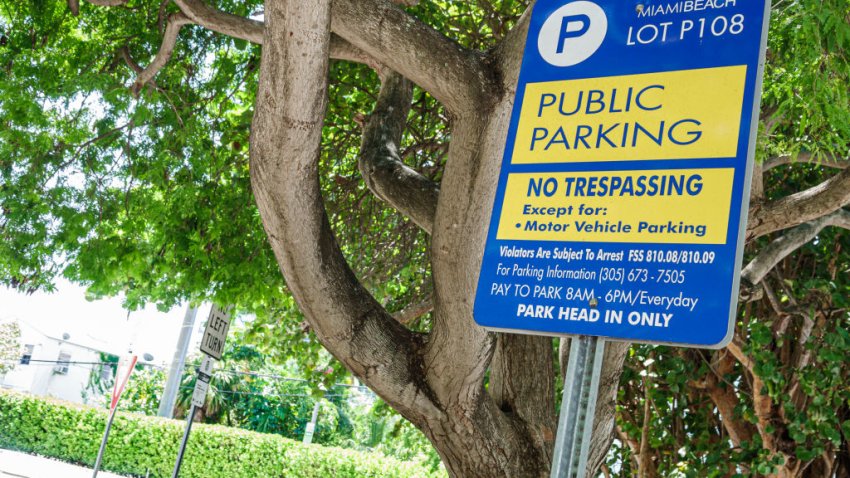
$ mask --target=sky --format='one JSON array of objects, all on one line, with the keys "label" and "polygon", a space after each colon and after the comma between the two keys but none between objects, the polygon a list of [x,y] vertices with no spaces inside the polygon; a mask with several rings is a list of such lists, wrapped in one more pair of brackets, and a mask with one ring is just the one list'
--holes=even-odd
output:
[{"label": "sky", "polygon": [[[14,319],[27,324],[50,336],[60,337],[66,333],[70,335],[68,341],[100,349],[114,354],[125,355],[131,347],[140,360],[145,353],[153,355],[153,364],[167,364],[171,361],[186,309],[185,305],[176,307],[166,313],[160,312],[153,306],[129,314],[121,305],[120,297],[87,302],[84,288],[61,279],[56,283],[57,289],[54,293],[39,292],[29,295],[0,286],[0,321]],[[193,337],[190,343],[189,355],[196,351],[200,335],[199,329],[209,313],[210,305],[206,303],[199,308],[196,318]]]}]

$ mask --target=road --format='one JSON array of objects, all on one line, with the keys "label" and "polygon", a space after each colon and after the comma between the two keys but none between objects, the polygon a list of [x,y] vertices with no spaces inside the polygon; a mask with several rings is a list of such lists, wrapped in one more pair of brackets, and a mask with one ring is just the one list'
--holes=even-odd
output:
[{"label": "road", "polygon": [[[93,472],[90,468],[74,465],[51,459],[19,452],[0,449],[0,478],[91,478]],[[123,478],[123,476],[105,472],[98,472],[98,478]]]}]

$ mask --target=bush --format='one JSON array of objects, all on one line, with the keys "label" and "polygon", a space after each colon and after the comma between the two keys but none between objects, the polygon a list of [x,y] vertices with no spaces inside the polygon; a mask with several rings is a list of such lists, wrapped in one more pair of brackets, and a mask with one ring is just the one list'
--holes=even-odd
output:
[{"label": "bush", "polygon": [[[195,424],[193,428],[180,474],[181,478],[285,477],[290,478],[428,477],[435,476],[416,466],[379,455],[313,445],[308,446],[282,437],[219,426]],[[0,391],[0,447],[24,451],[91,466],[95,460],[107,417],[106,412],[8,392]],[[151,477],[170,477],[185,423],[161,418],[119,413],[115,419],[101,468],[118,473],[145,476],[149,470]]]}]

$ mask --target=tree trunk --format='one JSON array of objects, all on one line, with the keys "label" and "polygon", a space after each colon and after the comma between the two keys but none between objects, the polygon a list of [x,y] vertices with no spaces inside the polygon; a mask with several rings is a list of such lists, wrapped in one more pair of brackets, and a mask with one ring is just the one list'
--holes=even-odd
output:
[{"label": "tree trunk", "polygon": [[[292,292],[313,330],[326,348],[381,397],[425,433],[433,443],[452,477],[548,477],[556,426],[554,374],[556,359],[551,339],[492,334],[475,325],[471,312],[513,102],[527,23],[527,16],[490,58],[461,50],[444,38],[435,37],[409,16],[382,0],[267,0],[261,71],[251,139],[251,177],[257,203],[271,245]],[[331,46],[330,29],[357,48],[386,61],[390,68],[430,89],[452,112],[452,135],[444,178],[438,189],[399,162],[397,155],[401,121],[408,105],[391,103],[410,100],[409,84],[385,70],[379,102],[364,132],[360,166],[368,187],[432,234],[431,260],[434,284],[433,330],[427,334],[412,333],[392,317],[359,282],[342,255],[327,220],[319,187],[318,162],[326,102],[328,57]],[[616,344],[609,347],[591,452],[591,468],[600,464],[611,441],[616,386],[627,346]],[[424,35],[433,42],[403,63],[388,52],[396,47],[402,56],[410,42],[393,43],[395,36],[420,43]],[[452,80],[433,78],[435,68],[444,71]]]}]

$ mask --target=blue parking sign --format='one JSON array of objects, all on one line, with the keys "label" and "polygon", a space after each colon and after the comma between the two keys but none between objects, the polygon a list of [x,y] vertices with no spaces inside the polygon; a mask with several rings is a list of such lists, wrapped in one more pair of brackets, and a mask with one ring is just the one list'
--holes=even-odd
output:
[{"label": "blue parking sign", "polygon": [[586,335],[640,342],[715,348],[727,345],[733,334],[756,135],[769,10],[768,0],[539,0],[533,10],[475,299],[474,316],[477,323],[492,330],[550,335]]}]

